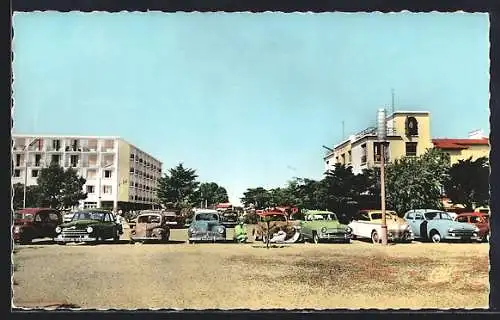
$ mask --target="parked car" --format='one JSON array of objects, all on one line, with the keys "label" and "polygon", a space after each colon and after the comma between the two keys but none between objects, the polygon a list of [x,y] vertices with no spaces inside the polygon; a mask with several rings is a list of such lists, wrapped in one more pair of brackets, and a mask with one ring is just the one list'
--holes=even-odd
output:
[{"label": "parked car", "polygon": [[410,225],[416,239],[428,240],[428,239],[437,244],[443,240],[479,240],[479,228],[470,224],[456,221],[453,220],[447,212],[433,209],[414,209],[405,213],[404,218]]},{"label": "parked car", "polygon": [[58,225],[62,223],[62,216],[59,210],[47,208],[25,208],[14,212],[13,223],[13,240],[22,244],[30,243],[33,239],[46,238],[48,237],[53,238],[57,236],[55,230]]},{"label": "parked car", "polygon": [[225,227],[229,227],[231,228],[235,226],[238,222],[238,215],[236,211],[227,210],[222,212],[221,211],[221,215],[222,221],[221,222]]},{"label": "parked car", "polygon": [[60,244],[65,244],[69,242],[92,242],[97,243],[105,240],[112,239],[118,241],[123,231],[121,231],[121,225],[117,223],[111,211],[99,209],[84,209],[82,210],[76,211],[71,222],[62,224],[56,228],[56,232],[58,235],[55,239],[56,242]]},{"label": "parked car", "polygon": [[482,207],[478,207],[474,209],[474,212],[482,213],[487,214],[489,215],[490,213],[490,207],[488,206],[484,206]]},{"label": "parked car", "polygon": [[262,211],[259,215],[259,220],[256,226],[252,232],[254,241],[262,240],[262,242],[267,243],[268,229],[266,220],[269,220],[269,233],[271,237],[280,230],[284,231],[286,235],[283,241],[285,243],[293,243],[299,241],[301,237],[300,226],[301,221],[293,221],[289,220],[286,213],[280,211],[274,210],[268,210]]},{"label": "parked car", "polygon": [[335,213],[327,211],[313,210],[309,210],[305,212],[304,219],[300,224],[301,226],[300,232],[303,238],[312,240],[316,244],[321,241],[330,240],[345,242],[349,243],[351,238],[351,228],[346,225],[340,223]]},{"label": "parked car", "polygon": [[161,242],[168,242],[170,235],[169,218],[169,214],[165,212],[151,211],[149,212],[147,211],[140,214],[137,218],[137,222],[131,230],[130,233],[130,239],[132,243],[138,241],[142,241],[142,242],[151,240]]},{"label": "parked car", "polygon": [[196,211],[190,224],[188,230],[188,242],[190,243],[206,241],[216,242],[219,241],[226,241],[226,228],[222,224],[220,215],[218,211],[214,210],[206,209]]},{"label": "parked car", "polygon": [[[366,209],[357,212],[354,216],[352,221],[348,225],[352,231],[353,238],[366,238],[371,239],[373,243],[378,243],[381,241],[382,223],[382,210]],[[408,223],[403,219],[399,217],[395,211],[390,210],[386,210],[386,215],[387,235],[388,241],[397,242],[411,242],[414,237],[411,229]]]},{"label": "parked car", "polygon": [[484,242],[489,242],[490,231],[489,220],[489,214],[478,212],[469,212],[463,213],[458,215],[454,220],[460,222],[472,224],[479,228],[478,237],[479,235],[479,241]]}]

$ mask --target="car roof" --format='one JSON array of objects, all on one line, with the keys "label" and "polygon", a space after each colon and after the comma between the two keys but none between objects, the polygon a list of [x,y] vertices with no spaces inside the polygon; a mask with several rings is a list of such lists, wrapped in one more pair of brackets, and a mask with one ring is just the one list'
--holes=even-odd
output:
[{"label": "car roof", "polygon": [[103,209],[93,208],[87,208],[83,209],[79,209],[74,212],[84,212],[101,213],[111,213],[112,215],[112,211]]},{"label": "car roof", "polygon": [[484,212],[463,212],[459,214],[457,214],[457,217],[464,216],[488,216],[490,215]]},{"label": "car roof", "polygon": [[309,210],[305,212],[306,215],[313,214],[331,214],[335,212],[320,210]]}]

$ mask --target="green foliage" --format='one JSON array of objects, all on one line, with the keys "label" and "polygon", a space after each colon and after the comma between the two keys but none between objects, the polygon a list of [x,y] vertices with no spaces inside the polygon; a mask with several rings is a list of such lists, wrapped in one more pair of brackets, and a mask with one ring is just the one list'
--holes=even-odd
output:
[{"label": "green foliage", "polygon": [[193,203],[198,204],[201,202],[205,203],[206,199],[208,206],[215,205],[219,203],[223,203],[228,202],[228,195],[226,189],[214,182],[208,183],[201,183],[198,189],[193,193],[192,200]]},{"label": "green foliage", "polygon": [[418,157],[404,157],[393,162],[386,167],[386,191],[388,206],[400,214],[404,214],[408,210],[419,208],[441,208],[440,198],[442,189],[441,187],[448,177],[447,171],[449,167],[449,157],[444,153],[436,149],[429,149],[426,153]]},{"label": "green foliage", "polygon": [[193,196],[199,184],[196,180],[197,177],[195,169],[184,168],[183,164],[181,163],[175,167],[170,169],[158,180],[157,197],[161,203],[169,207],[173,207],[179,209],[193,205]]},{"label": "green foliage", "polygon": [[246,206],[254,205],[256,209],[263,209],[270,206],[271,199],[271,195],[267,190],[262,187],[256,188],[248,188],[244,195],[241,199],[242,203]]},{"label": "green foliage", "polygon": [[[38,185],[31,185],[26,187],[26,207],[37,207],[40,201],[40,193]],[[24,189],[24,185],[20,183],[15,183],[12,188],[14,194],[13,201],[13,208],[18,209],[23,208]]]},{"label": "green foliage", "polygon": [[472,210],[474,205],[479,206],[487,205],[489,201],[489,165],[488,160],[485,156],[474,161],[470,158],[466,160],[461,160],[450,168],[449,173],[450,178],[444,184],[445,192],[452,202],[456,204],[462,204],[467,210]]},{"label": "green foliage", "polygon": [[42,206],[48,206],[59,209],[67,208],[78,204],[79,200],[86,199],[87,195],[83,190],[83,186],[86,181],[83,177],[78,176],[75,170],[69,169],[65,170],[57,164],[51,164],[50,166],[41,170],[37,181],[40,198],[39,205]]}]

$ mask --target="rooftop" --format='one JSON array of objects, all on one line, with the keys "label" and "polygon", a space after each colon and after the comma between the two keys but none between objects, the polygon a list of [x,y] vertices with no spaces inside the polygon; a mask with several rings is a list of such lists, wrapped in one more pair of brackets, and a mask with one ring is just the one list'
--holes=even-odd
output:
[{"label": "rooftop", "polygon": [[489,138],[475,139],[461,139],[439,138],[436,139],[432,139],[432,142],[436,148],[443,149],[467,149],[473,145],[489,145]]}]

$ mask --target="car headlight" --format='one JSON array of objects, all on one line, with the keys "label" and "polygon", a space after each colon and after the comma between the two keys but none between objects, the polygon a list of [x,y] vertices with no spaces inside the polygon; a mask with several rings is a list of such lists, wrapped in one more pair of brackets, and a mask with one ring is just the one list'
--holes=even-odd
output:
[{"label": "car headlight", "polygon": [[477,227],[478,226],[474,227],[474,231],[477,232],[478,232],[481,230]]},{"label": "car headlight", "polygon": [[19,226],[15,226],[14,228],[14,232],[17,233],[18,233],[22,230],[21,229]]},{"label": "car headlight", "polygon": [[347,234],[348,233],[352,233],[352,228],[348,226],[347,226],[345,230]]},{"label": "car headlight", "polygon": [[223,227],[219,227],[218,230],[218,231],[220,234],[224,233],[225,229]]},{"label": "car headlight", "polygon": [[93,229],[90,225],[89,228],[88,226],[86,230],[87,232],[88,233],[92,233],[93,231]]},{"label": "car headlight", "polygon": [[326,227],[322,227],[321,230],[322,233],[326,233],[327,232],[327,228]]},{"label": "car headlight", "polygon": [[448,231],[450,233],[454,232],[454,229],[453,228],[449,228]]},{"label": "car headlight", "polygon": [[188,230],[189,232],[194,233],[196,230],[192,227],[191,226]]},{"label": "car headlight", "polygon": [[58,226],[55,228],[55,232],[57,233],[61,233],[62,230],[60,226]]}]

